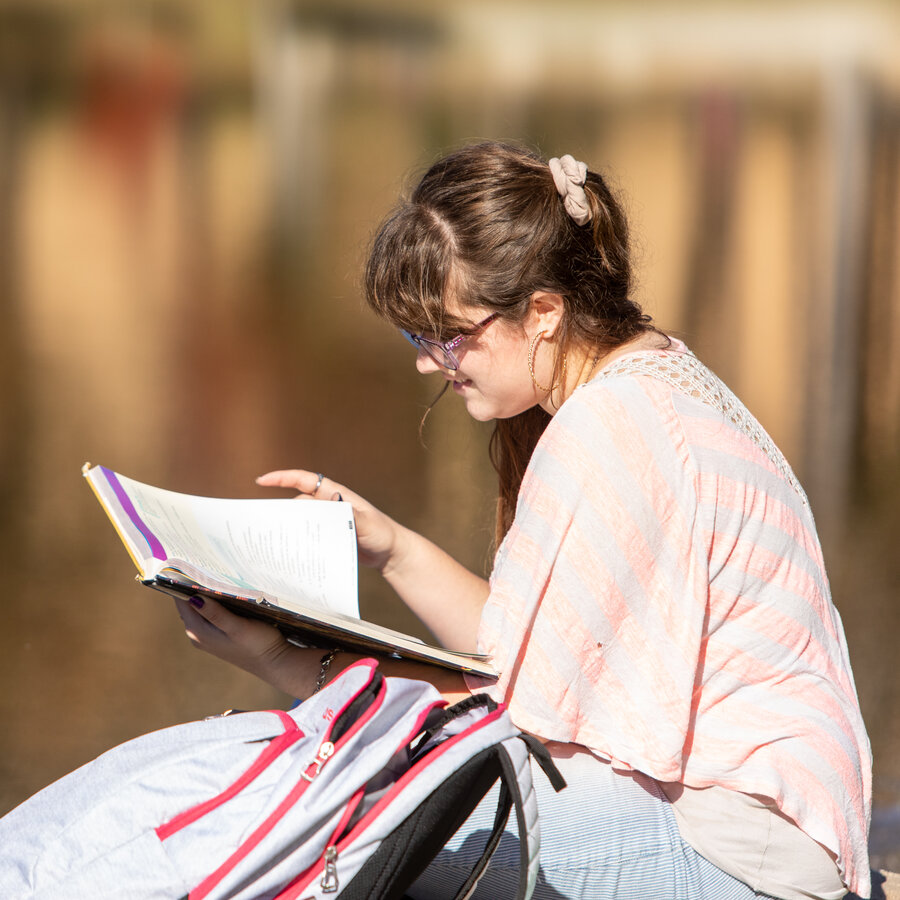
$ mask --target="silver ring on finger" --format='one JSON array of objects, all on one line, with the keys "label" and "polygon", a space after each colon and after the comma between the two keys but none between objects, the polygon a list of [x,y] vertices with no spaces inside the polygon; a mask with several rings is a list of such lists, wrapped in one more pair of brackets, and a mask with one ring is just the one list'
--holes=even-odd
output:
[{"label": "silver ring on finger", "polygon": [[312,495],[316,495],[322,484],[325,476],[321,473],[317,473],[317,481],[313,491],[312,490]]}]

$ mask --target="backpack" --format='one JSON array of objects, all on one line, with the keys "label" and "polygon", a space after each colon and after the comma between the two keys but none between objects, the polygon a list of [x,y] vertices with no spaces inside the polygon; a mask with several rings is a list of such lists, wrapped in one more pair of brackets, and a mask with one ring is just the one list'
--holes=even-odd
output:
[{"label": "backpack", "polygon": [[350,665],[326,687],[293,709],[227,714],[154,732],[120,745],[54,783],[0,819],[0,897],[40,900],[136,898],[143,900],[306,900],[400,898],[497,780],[502,781],[495,825],[482,857],[457,896],[469,897],[496,847],[512,806],[516,810],[522,854],[518,898],[530,898],[537,877],[539,832],[529,757],[536,756],[557,791],[566,785],[540,743],[514,728],[505,709],[479,693],[449,708],[434,687],[421,681],[382,676],[372,658]]}]

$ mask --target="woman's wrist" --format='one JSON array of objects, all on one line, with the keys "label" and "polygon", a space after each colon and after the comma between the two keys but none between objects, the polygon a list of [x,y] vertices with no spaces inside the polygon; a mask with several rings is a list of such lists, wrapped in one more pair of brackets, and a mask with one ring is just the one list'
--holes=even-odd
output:
[{"label": "woman's wrist", "polygon": [[270,660],[265,674],[260,673],[260,677],[275,688],[297,699],[307,699],[323,687],[345,668],[362,657],[351,652],[299,647],[288,643],[289,650],[280,655],[277,659]]},{"label": "woman's wrist", "polygon": [[408,555],[411,539],[416,536],[413,531],[393,521],[393,538],[390,548],[385,555],[383,561],[378,570],[383,577],[390,582],[394,578],[403,570],[404,561]]},{"label": "woman's wrist", "polygon": [[255,673],[258,677],[278,690],[298,699],[304,699],[313,693],[318,675],[323,651],[315,649],[303,648],[286,642],[279,655],[268,658]]}]

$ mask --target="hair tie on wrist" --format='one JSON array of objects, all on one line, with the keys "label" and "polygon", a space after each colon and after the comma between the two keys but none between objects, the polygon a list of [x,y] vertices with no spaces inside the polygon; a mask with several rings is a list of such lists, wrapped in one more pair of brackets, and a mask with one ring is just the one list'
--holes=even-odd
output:
[{"label": "hair tie on wrist", "polygon": [[588,169],[586,163],[575,160],[571,155],[567,154],[559,158],[551,158],[548,163],[558,192],[563,201],[564,207],[569,216],[579,225],[583,225],[590,221],[592,217],[590,206],[583,186],[585,182]]}]

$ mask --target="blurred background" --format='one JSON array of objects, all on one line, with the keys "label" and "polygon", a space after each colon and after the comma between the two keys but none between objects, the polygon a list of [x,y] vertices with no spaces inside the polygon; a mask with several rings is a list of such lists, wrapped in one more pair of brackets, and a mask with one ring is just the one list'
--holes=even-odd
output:
[{"label": "blurred background", "polygon": [[[0,565],[4,583],[0,632],[0,812],[114,744],[150,730],[223,710],[284,704],[286,698],[192,649],[169,602],[132,582],[134,569],[79,473],[86,459],[170,489],[217,496],[260,496],[252,479],[271,468],[303,466],[346,483],[483,572],[490,564],[494,479],[485,455],[489,428],[470,421],[452,396],[439,404],[418,441],[419,419],[438,386],[416,375],[409,345],[364,309],[359,279],[370,234],[398,196],[438,155],[471,139],[496,138],[524,141],[549,156],[571,153],[610,178],[632,215],[641,299],[658,324],[681,337],[736,391],[776,439],[806,487],[818,522],[876,759],[873,863],[900,867],[900,679],[895,668],[900,620],[900,9],[895,2],[575,2],[356,0],[172,0],[168,2],[4,0],[0,8]],[[370,572],[360,584],[363,615],[422,633]]]}]

